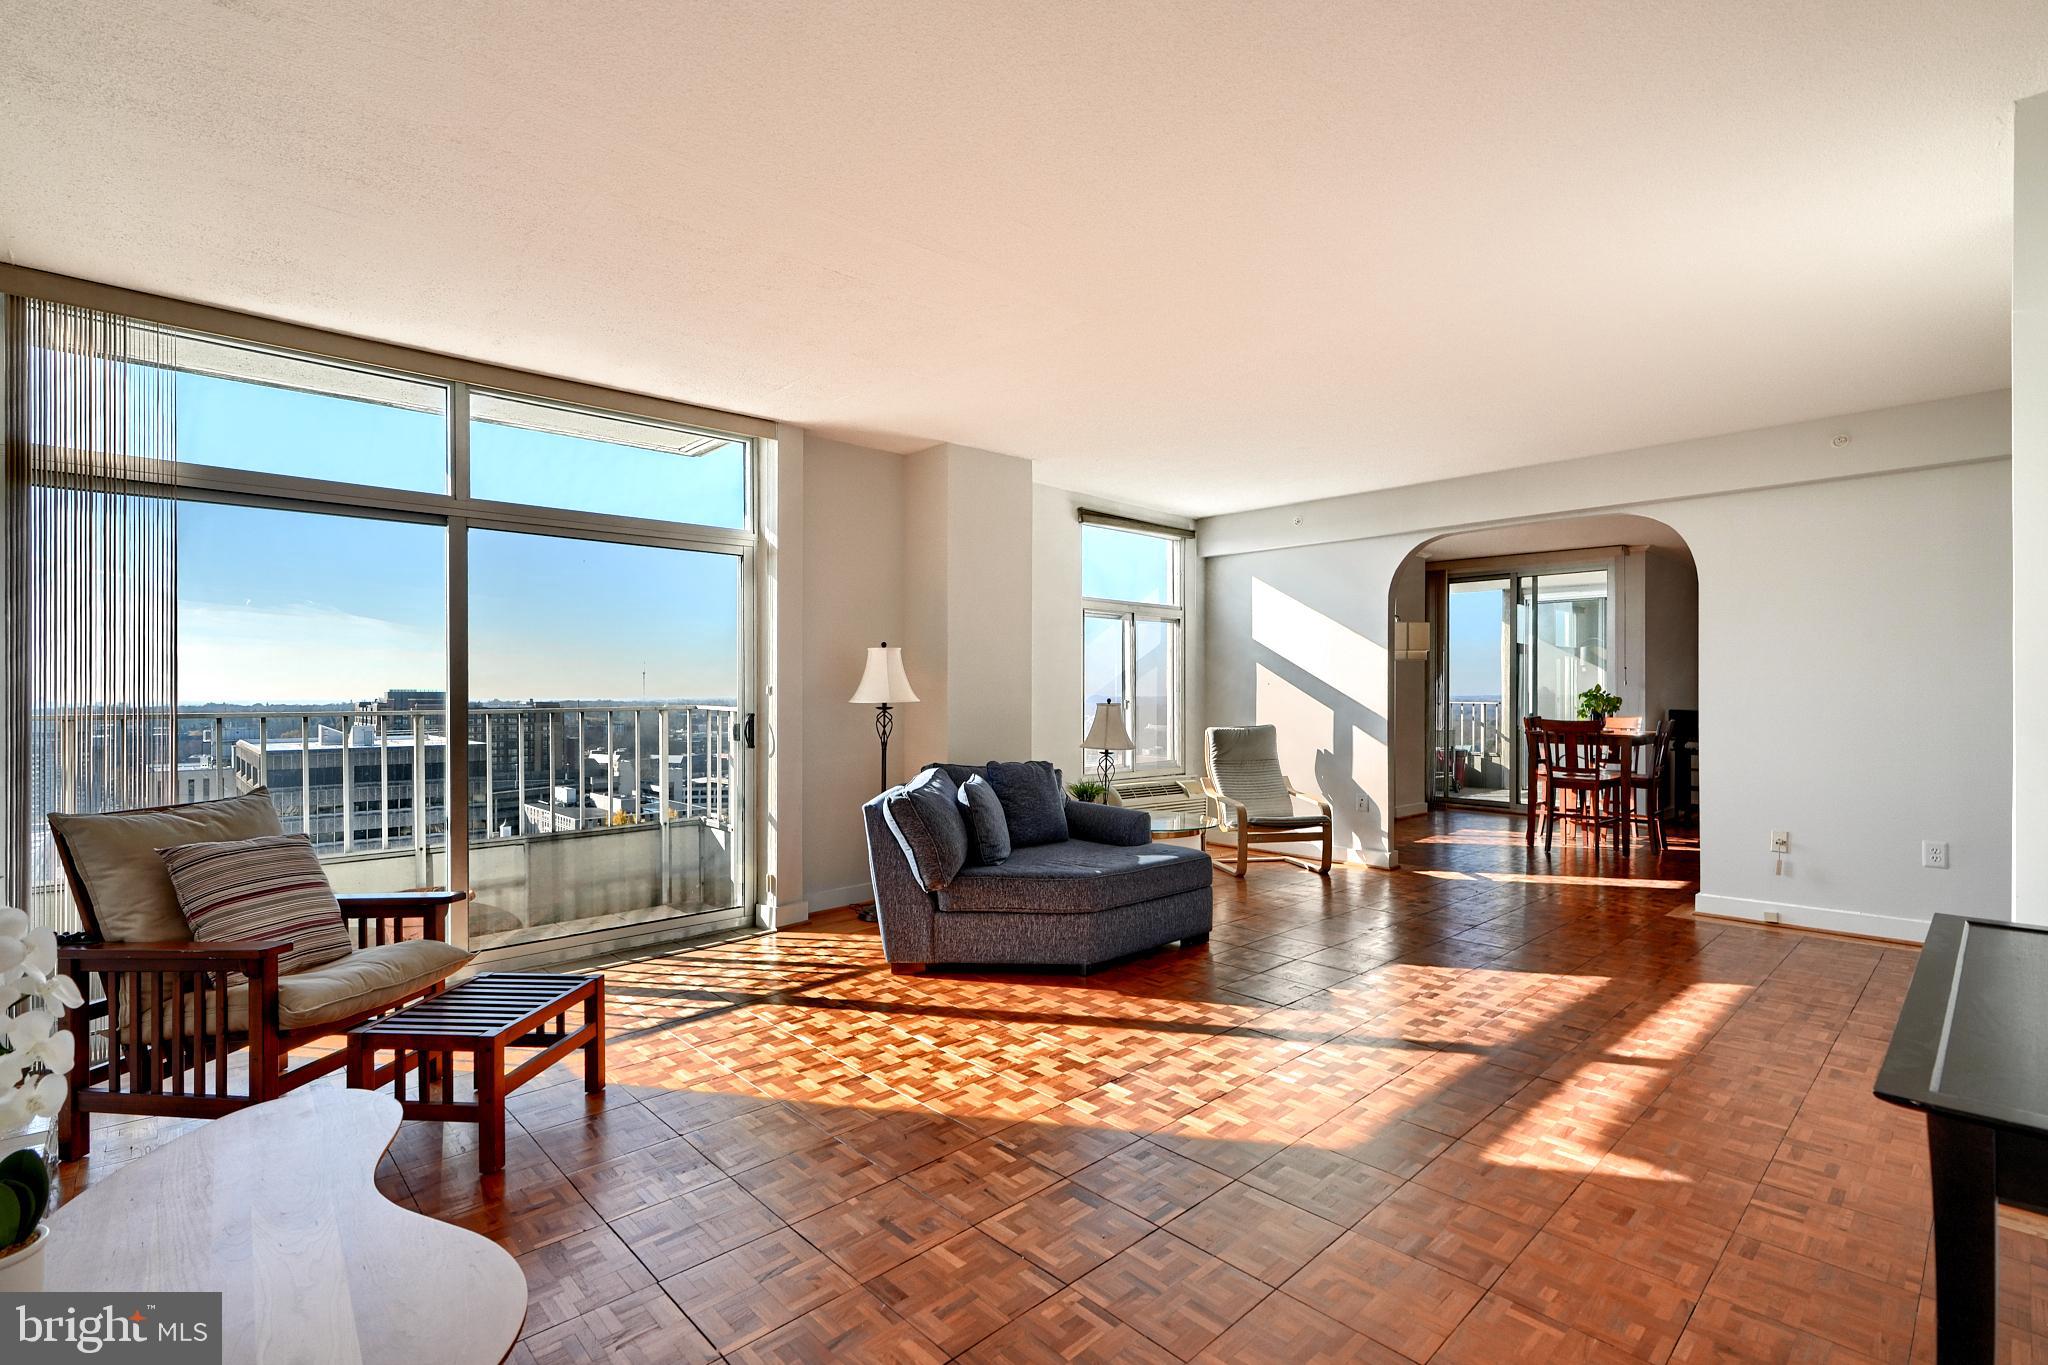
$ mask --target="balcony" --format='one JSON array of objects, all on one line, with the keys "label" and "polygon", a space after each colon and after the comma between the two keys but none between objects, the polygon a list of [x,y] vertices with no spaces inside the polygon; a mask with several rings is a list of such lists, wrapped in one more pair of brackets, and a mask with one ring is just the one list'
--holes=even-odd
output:
[{"label": "balcony", "polygon": [[[538,705],[471,708],[468,720],[469,933],[474,948],[520,950],[520,956],[569,955],[568,938],[609,930],[681,937],[733,927],[743,922],[736,706],[690,702],[665,705]],[[340,893],[448,884],[448,740],[437,698],[432,709],[204,709],[180,711],[172,731],[142,740],[118,732],[51,737],[50,754],[76,753],[85,744],[131,745],[126,752],[149,752],[174,783],[177,802],[206,800],[268,787],[285,829],[309,836]],[[38,848],[40,918],[64,928],[76,924],[52,858]],[[88,803],[91,794],[65,791],[62,762],[52,760],[52,778],[38,784],[54,808]]]},{"label": "balcony", "polygon": [[1512,800],[1514,762],[1513,737],[1507,732],[1505,703],[1499,699],[1455,699],[1448,702],[1445,723],[1435,742],[1431,794],[1437,799],[1504,802]]}]

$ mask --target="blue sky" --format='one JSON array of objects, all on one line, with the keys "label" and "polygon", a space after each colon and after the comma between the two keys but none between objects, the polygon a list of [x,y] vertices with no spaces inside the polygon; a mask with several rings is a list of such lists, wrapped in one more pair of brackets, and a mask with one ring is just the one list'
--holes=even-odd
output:
[{"label": "blue sky", "polygon": [[[398,688],[445,685],[445,529],[439,526],[186,501],[179,509],[180,702],[346,702]],[[739,560],[733,556],[477,530],[471,539],[471,694],[475,699],[732,698],[737,692]],[[442,415],[183,374],[178,380],[178,452],[184,461],[430,491],[446,488]],[[480,423],[472,434],[473,488],[481,496],[729,526],[744,518],[744,456],[740,447],[694,458]]]},{"label": "blue sky", "polygon": [[1157,604],[1167,604],[1173,588],[1172,566],[1175,542],[1163,537],[1093,525],[1082,526],[1083,596]]},{"label": "blue sky", "polygon": [[1447,641],[1450,696],[1466,698],[1500,698],[1503,667],[1501,622],[1506,590],[1470,590],[1448,594],[1449,618]]}]

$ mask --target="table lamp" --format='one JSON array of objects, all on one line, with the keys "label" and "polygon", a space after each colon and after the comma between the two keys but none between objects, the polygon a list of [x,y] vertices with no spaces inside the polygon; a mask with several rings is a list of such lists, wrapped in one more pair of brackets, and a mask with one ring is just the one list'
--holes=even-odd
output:
[{"label": "table lamp", "polygon": [[1120,705],[1111,701],[1101,701],[1096,706],[1092,720],[1083,741],[1084,749],[1101,751],[1098,767],[1106,797],[1115,769],[1114,751],[1131,751],[1136,747],[1127,730]]}]

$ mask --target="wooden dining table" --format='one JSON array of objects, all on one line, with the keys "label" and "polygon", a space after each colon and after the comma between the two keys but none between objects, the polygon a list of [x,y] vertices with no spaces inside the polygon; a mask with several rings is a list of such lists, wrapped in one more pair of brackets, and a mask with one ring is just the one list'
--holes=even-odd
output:
[{"label": "wooden dining table", "polygon": [[[1634,774],[1634,749],[1654,745],[1658,735],[1653,731],[1625,730],[1604,730],[1585,734],[1583,739],[1607,748],[1614,762],[1628,775]],[[1540,755],[1535,736],[1525,729],[1526,818],[1525,823],[1525,845],[1533,848],[1541,813],[1538,801],[1538,778]],[[1622,821],[1623,847],[1628,845],[1633,819]]]}]

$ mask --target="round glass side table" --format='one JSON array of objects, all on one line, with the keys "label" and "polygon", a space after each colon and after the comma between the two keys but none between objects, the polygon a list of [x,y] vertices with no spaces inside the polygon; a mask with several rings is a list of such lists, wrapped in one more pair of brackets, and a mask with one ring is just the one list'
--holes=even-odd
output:
[{"label": "round glass side table", "polygon": [[1205,833],[1218,827],[1214,816],[1200,813],[1156,811],[1148,813],[1151,823],[1151,832],[1154,839],[1194,837],[1198,839]]}]

